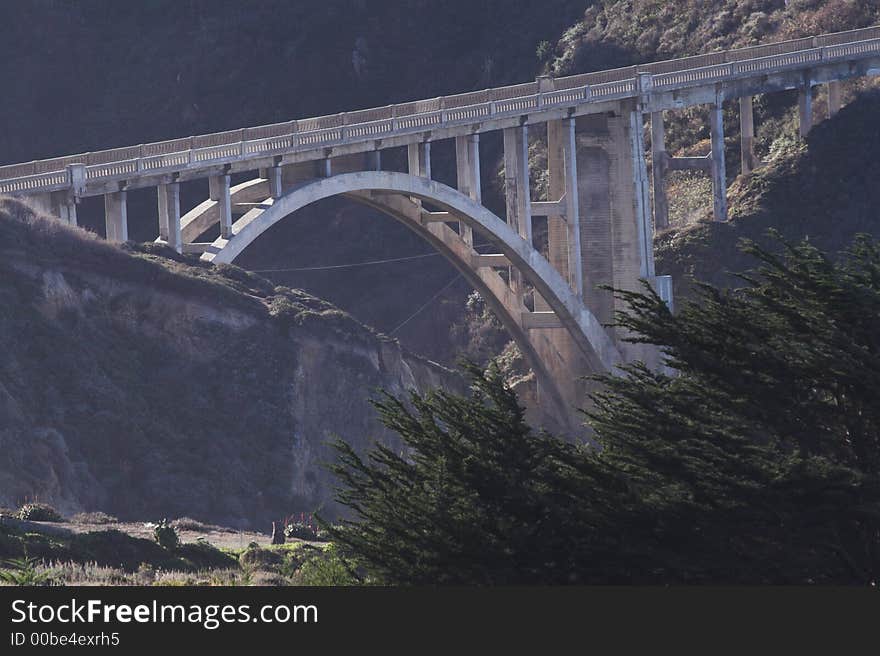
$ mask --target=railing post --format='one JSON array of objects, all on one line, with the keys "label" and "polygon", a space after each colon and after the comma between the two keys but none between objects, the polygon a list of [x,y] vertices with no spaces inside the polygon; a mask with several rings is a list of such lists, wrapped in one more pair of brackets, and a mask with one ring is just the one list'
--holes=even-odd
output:
[{"label": "railing post", "polygon": [[537,104],[538,108],[542,108],[544,105],[544,94],[554,90],[554,80],[552,76],[544,74],[537,77],[536,80],[538,88],[537,97]]},{"label": "railing post", "polygon": [[639,96],[639,100],[640,112],[645,113],[650,112],[651,98],[653,90],[653,76],[651,73],[637,72],[637,89]]}]

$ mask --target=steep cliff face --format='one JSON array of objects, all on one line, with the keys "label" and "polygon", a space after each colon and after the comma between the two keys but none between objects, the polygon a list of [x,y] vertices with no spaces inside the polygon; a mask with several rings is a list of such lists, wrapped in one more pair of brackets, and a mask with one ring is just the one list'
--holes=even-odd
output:
[{"label": "steep cliff face", "polygon": [[363,449],[373,441],[392,439],[377,422],[369,401],[381,388],[398,395],[409,389],[460,385],[458,377],[447,369],[402,351],[398,343],[372,331],[333,306],[297,290],[278,287],[234,267],[210,267],[152,247],[117,247],[35,213],[17,201],[0,201],[0,337],[0,505],[13,505],[29,498],[50,502],[64,511],[101,510],[131,519],[183,515],[245,527],[321,507],[331,510],[332,482],[321,464],[333,456],[327,443],[335,434]]}]

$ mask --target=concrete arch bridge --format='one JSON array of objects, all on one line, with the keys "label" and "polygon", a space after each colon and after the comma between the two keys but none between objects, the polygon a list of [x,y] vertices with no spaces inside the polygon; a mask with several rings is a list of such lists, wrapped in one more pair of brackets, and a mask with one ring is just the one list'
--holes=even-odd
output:
[{"label": "concrete arch bridge", "polygon": [[[583,376],[637,358],[656,363],[656,355],[649,347],[628,344],[616,330],[608,327],[618,302],[598,285],[636,290],[645,279],[671,304],[671,280],[654,272],[653,231],[669,224],[665,181],[668,171],[685,169],[705,172],[712,179],[715,220],[727,220],[723,107],[734,102],[739,108],[743,172],[755,169],[753,96],[796,89],[802,136],[814,125],[813,98],[817,89],[827,88],[829,114],[839,111],[845,81],[880,74],[880,26],[563,78],[540,77],[534,82],[344,113],[0,167],[0,193],[21,196],[70,223],[76,223],[77,204],[84,197],[103,196],[108,240],[127,240],[127,193],[134,189],[157,189],[158,239],[181,252],[199,253],[206,262],[231,262],[261,234],[307,204],[339,195],[379,210],[408,226],[444,255],[489,302],[536,373],[538,401],[572,426],[577,420],[573,410],[583,402]],[[664,114],[695,105],[708,105],[713,149],[706,157],[671,158],[665,150]],[[481,204],[480,138],[488,133],[500,133],[503,138],[505,218],[497,216]],[[547,197],[531,198],[528,147],[529,131],[545,136],[548,144]],[[431,146],[447,140],[455,144],[456,188],[432,180]],[[180,183],[205,179],[207,200],[181,214]],[[394,149],[406,149],[407,172],[382,170],[382,153]],[[539,251],[532,232],[534,216],[546,217],[549,243]],[[495,247],[489,254],[474,250],[474,232]],[[231,176],[249,172],[253,178],[233,186]],[[219,226],[219,238],[205,242],[201,237]]]}]

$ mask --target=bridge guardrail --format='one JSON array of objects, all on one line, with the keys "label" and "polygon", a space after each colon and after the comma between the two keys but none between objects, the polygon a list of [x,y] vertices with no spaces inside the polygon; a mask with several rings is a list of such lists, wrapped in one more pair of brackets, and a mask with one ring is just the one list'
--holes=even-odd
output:
[{"label": "bridge guardrail", "polygon": [[142,172],[160,173],[167,169],[234,161],[243,158],[281,153],[291,150],[335,144],[350,139],[363,140],[400,132],[414,131],[449,122],[465,122],[492,116],[533,110],[557,104],[615,100],[638,94],[637,75],[646,73],[653,76],[653,89],[665,90],[733,78],[739,76],[849,58],[880,51],[880,26],[869,28],[752,47],[554,79],[552,90],[540,92],[538,83],[534,82],[298,120],[36,161],[0,167],[0,193],[31,193],[56,190],[67,178],[66,169],[70,164],[85,163],[87,180],[111,180]]}]

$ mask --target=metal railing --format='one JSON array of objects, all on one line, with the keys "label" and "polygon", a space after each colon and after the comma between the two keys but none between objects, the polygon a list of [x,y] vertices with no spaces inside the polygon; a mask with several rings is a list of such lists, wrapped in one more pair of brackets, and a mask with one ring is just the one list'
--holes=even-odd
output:
[{"label": "metal railing", "polygon": [[542,90],[538,82],[534,82],[293,121],[4,166],[0,167],[0,193],[33,194],[69,188],[72,184],[68,168],[72,164],[85,164],[85,180],[92,183],[108,182],[241,161],[421,131],[436,126],[478,122],[492,117],[537,112],[552,108],[638,96],[640,75],[650,75],[653,90],[667,91],[737,78],[808,67],[821,63],[860,58],[880,53],[880,26],[807,38],[548,80],[551,88]]}]

